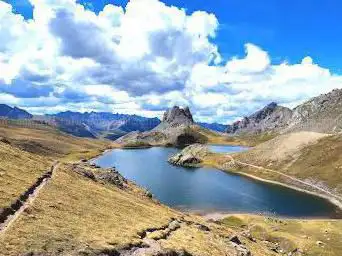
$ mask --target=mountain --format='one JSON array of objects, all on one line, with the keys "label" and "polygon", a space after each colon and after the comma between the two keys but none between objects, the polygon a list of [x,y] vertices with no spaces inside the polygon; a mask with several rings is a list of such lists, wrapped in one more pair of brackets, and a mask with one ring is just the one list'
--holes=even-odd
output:
[{"label": "mountain", "polygon": [[338,133],[342,132],[342,89],[336,89],[328,93],[315,97],[296,107],[292,110],[288,108],[280,106],[273,102],[257,112],[234,123],[228,126],[226,132],[232,134],[256,134],[266,132],[277,132],[281,133],[307,131],[325,133]]},{"label": "mountain", "polygon": [[191,113],[189,108],[188,107],[184,108],[184,109],[177,106],[173,106],[175,107],[169,109],[164,113],[162,121],[155,129],[157,130],[161,130],[171,128],[175,128],[186,125],[193,125],[194,121]]},{"label": "mountain", "polygon": [[126,135],[118,139],[116,142],[126,147],[134,147],[159,146],[170,146],[183,147],[183,146],[195,143],[204,143],[208,140],[206,136],[201,132],[203,128],[202,128],[195,124],[191,113],[189,107],[182,108],[175,106],[169,109],[164,113],[163,118],[161,123],[151,131],[143,132],[133,132]]},{"label": "mountain", "polygon": [[342,89],[336,89],[326,94],[321,94],[319,97],[315,97],[300,105],[294,108],[292,117],[289,121],[287,126],[286,131],[303,131],[301,130],[310,131],[328,133],[338,133],[342,131]]},{"label": "mountain", "polygon": [[13,107],[13,108],[9,106],[4,104],[0,104],[0,118],[13,119],[30,119],[34,116],[22,109],[15,107]]},{"label": "mountain", "polygon": [[211,123],[197,122],[198,125],[204,128],[219,132],[225,132],[227,130],[228,126],[226,125],[221,124],[217,123]]},{"label": "mountain", "polygon": [[292,118],[292,110],[288,108],[280,106],[276,103],[272,102],[266,106],[262,109],[247,117],[244,117],[243,119],[232,124],[227,127],[227,133],[236,134],[255,134],[270,131],[275,131],[283,128],[287,126],[288,121]]},{"label": "mountain", "polygon": [[140,132],[151,130],[161,123],[158,118],[148,118],[135,115],[119,114],[114,114],[106,112],[87,112],[83,113],[67,111],[48,116],[51,121],[52,119],[61,130],[76,136],[85,137],[102,137],[114,140],[121,136],[133,131],[142,131]]}]

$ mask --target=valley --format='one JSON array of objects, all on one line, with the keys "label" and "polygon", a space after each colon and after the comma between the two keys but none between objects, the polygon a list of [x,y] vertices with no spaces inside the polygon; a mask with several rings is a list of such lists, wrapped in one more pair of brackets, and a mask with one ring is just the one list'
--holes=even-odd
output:
[{"label": "valley", "polygon": [[[85,138],[70,135],[44,121],[28,120],[24,122],[8,120],[1,122],[0,133],[0,147],[1,167],[0,171],[1,207],[0,255],[209,255],[322,255],[323,252],[338,256],[341,251],[339,240],[342,236],[338,208],[328,203],[327,199],[339,206],[341,196],[340,159],[340,134],[333,130],[331,134],[304,130],[293,132],[272,128],[263,132],[252,131],[231,135],[213,131],[199,126],[194,122],[190,110],[174,107],[166,112],[161,123],[149,131],[133,131],[114,141],[96,138]],[[45,174],[57,160],[58,168],[50,177]],[[200,169],[185,169],[166,163],[169,156],[171,163]],[[289,186],[284,188],[266,182]],[[263,180],[259,184],[249,178]],[[268,118],[268,114],[262,114],[263,120]],[[232,174],[226,174],[215,169],[219,169]],[[222,145],[209,147],[205,144]],[[237,145],[249,147],[239,149]],[[313,193],[308,194],[296,190]],[[278,205],[273,203],[280,200]]]}]

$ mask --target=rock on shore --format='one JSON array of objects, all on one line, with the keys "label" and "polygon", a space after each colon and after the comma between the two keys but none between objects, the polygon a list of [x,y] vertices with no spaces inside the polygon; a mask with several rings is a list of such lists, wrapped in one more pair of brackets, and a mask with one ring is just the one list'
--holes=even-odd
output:
[{"label": "rock on shore", "polygon": [[194,144],[185,148],[180,152],[174,155],[168,159],[168,162],[172,164],[181,166],[190,167],[198,167],[202,161],[203,157],[204,157],[209,154],[209,150],[206,145],[198,144]]}]

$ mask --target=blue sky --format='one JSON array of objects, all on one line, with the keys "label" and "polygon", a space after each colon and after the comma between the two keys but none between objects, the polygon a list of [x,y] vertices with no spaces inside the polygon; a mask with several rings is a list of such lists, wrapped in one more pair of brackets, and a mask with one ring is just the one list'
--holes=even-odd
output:
[{"label": "blue sky", "polygon": [[[252,42],[268,50],[275,63],[285,59],[294,63],[309,55],[319,64],[330,69],[335,72],[342,73],[342,51],[340,51],[342,43],[342,29],[340,29],[342,22],[341,12],[342,8],[342,2],[338,0],[286,0],[262,0],[258,1],[248,0],[223,0],[207,1],[203,0],[195,1],[173,0],[165,0],[164,3],[184,8],[190,13],[199,10],[215,13],[220,22],[220,26],[218,36],[215,40],[220,48],[222,55],[228,58],[235,55],[244,56],[244,43]],[[101,11],[106,4],[112,4],[126,6],[128,0],[80,0],[81,3],[97,12]],[[32,7],[28,0],[6,0],[15,6],[17,12],[22,14],[27,18],[32,18]]]},{"label": "blue sky", "polygon": [[0,102],[23,107],[36,114],[51,113],[68,110],[87,111],[107,111],[160,117],[165,109],[174,105],[189,106],[197,120],[201,121],[229,123],[251,113],[273,101],[290,108],[322,93],[326,93],[335,88],[342,88],[342,30],[341,1],[305,0],[262,0],[258,1],[228,0],[205,1],[153,0],[93,0],[0,0],[0,68]]}]

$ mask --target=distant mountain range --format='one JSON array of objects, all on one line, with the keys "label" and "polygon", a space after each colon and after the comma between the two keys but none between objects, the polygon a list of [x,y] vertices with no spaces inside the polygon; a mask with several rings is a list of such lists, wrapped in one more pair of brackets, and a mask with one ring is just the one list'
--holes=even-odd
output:
[{"label": "distant mountain range", "polygon": [[30,119],[34,116],[32,115],[26,111],[16,107],[13,107],[13,108],[9,106],[4,104],[0,104],[0,118],[13,119]]},{"label": "distant mountain range", "polygon": [[[0,118],[11,119],[29,119],[38,120],[56,127],[62,131],[79,137],[83,137],[96,138],[96,137],[114,140],[130,132],[135,131],[143,132],[151,130],[158,126],[162,122],[157,118],[148,118],[136,115],[120,114],[115,114],[107,112],[86,112],[84,113],[67,111],[51,115],[37,115],[35,116],[22,109],[15,107],[11,107],[4,104],[0,104]],[[221,131],[223,130],[222,125],[215,124],[199,123],[204,127],[209,129]]]},{"label": "distant mountain range", "polygon": [[[226,132],[231,135],[242,134],[255,134],[267,132],[277,132],[282,133],[294,131],[312,131],[326,133],[338,133],[342,132],[342,89],[336,89],[330,92],[311,99],[293,109],[281,106],[273,102],[269,104],[262,109],[230,125],[225,125],[217,123],[210,123],[198,122],[196,124],[204,128],[220,132]],[[120,114],[116,114],[105,112],[85,112],[85,113],[66,111],[52,115],[45,115],[35,116],[22,109],[15,107],[11,107],[4,104],[0,104],[0,119],[29,119],[41,121],[72,135],[82,137],[116,139],[133,131],[144,132],[167,126],[177,126],[180,124],[195,124],[190,112],[189,108],[173,108],[166,112],[162,122],[157,118],[149,118],[136,115]]]},{"label": "distant mountain range", "polygon": [[211,123],[197,122],[197,124],[204,128],[209,129],[215,131],[221,132],[225,132],[227,130],[228,126],[229,125],[225,125],[218,123]]},{"label": "distant mountain range", "polygon": [[119,114],[115,114],[104,112],[89,112],[81,113],[68,111],[52,115],[47,115],[46,118],[54,121],[62,131],[78,136],[85,137],[101,137],[111,139],[113,140],[129,132],[136,131],[140,131],[142,132],[150,130],[160,124],[160,120],[157,118],[148,118],[135,115]]}]

